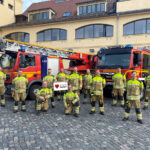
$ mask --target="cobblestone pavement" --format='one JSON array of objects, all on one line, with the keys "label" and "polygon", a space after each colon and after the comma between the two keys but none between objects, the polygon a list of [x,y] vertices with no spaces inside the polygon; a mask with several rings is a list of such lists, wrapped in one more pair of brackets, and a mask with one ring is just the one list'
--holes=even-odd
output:
[{"label": "cobblestone pavement", "polygon": [[[136,115],[133,108],[129,121],[125,122],[122,121],[124,111],[119,105],[119,103],[117,107],[111,107],[111,98],[105,98],[105,115],[101,117],[97,106],[97,110],[96,114],[92,115],[89,114],[90,110],[90,104],[81,104],[80,118],[75,118],[73,115],[67,116],[64,115],[64,108],[62,102],[56,102],[56,109],[51,109],[46,113],[43,112],[40,116],[35,115],[34,105],[34,101],[27,101],[27,113],[19,112],[16,114],[13,113],[13,103],[11,100],[7,100],[7,105],[4,109],[0,107],[0,150],[135,150],[150,150],[150,109],[143,112],[143,120],[145,124],[141,125],[136,122]],[[142,104],[143,107],[143,101]]]}]

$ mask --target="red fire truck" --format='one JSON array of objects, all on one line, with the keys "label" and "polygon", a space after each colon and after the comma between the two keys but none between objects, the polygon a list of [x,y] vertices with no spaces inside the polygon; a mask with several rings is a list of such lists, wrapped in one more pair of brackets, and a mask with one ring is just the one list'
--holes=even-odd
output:
[{"label": "red fire truck", "polygon": [[87,70],[89,67],[89,69],[94,71],[97,64],[97,56],[95,56],[91,54],[81,53],[76,53],[78,54],[74,54],[69,56],[68,57],[70,61],[70,62],[68,70],[72,72],[74,67],[77,67],[78,68],[78,72],[81,74],[83,74],[86,72],[86,68]]},{"label": "red fire truck", "polygon": [[[63,66],[63,59],[69,59],[70,54],[71,56],[80,55],[78,52],[74,52],[72,51],[59,49],[37,45],[22,42],[14,41],[6,39],[5,40],[1,39],[0,42],[0,51],[2,52],[2,56],[0,58],[0,63],[7,77],[6,82],[7,94],[11,94],[12,82],[13,78],[17,75],[17,72],[20,68],[23,72],[23,76],[24,75],[28,78],[28,82],[29,82],[27,90],[29,95],[31,99],[35,99],[35,91],[40,87],[42,83],[42,79],[47,73],[47,68],[51,68],[53,72],[52,73],[53,75],[57,75],[57,74]],[[88,55],[83,53],[82,56]]]},{"label": "red fire truck", "polygon": [[97,69],[100,69],[101,73],[101,74],[106,80],[106,89],[112,89],[112,76],[116,73],[116,69],[117,67],[121,67],[122,69],[122,73],[124,73],[127,79],[127,80],[131,77],[131,73],[134,69],[137,73],[138,77],[139,80],[144,81],[145,77],[148,75],[148,71],[150,68],[150,51],[148,50],[135,49],[131,46],[133,45],[128,45],[124,47],[114,47],[110,48],[102,49],[97,53],[98,60],[97,61]]}]

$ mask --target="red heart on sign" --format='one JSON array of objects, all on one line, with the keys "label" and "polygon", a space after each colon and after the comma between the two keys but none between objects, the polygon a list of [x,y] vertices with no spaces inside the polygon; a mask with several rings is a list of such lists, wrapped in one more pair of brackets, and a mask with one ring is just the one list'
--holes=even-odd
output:
[{"label": "red heart on sign", "polygon": [[54,86],[57,88],[60,86],[57,84]]}]

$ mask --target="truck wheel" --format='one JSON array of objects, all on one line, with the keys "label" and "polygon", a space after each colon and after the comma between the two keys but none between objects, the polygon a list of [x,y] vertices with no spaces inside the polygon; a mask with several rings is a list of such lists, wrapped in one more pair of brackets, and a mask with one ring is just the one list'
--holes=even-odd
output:
[{"label": "truck wheel", "polygon": [[29,97],[31,100],[35,100],[36,98],[36,93],[37,91],[41,86],[37,84],[33,85],[32,85],[29,90]]}]

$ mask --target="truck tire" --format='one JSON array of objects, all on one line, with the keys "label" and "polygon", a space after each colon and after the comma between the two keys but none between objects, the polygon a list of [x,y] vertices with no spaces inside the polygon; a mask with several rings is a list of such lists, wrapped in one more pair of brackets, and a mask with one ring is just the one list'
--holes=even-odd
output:
[{"label": "truck tire", "polygon": [[29,90],[29,97],[31,100],[35,100],[36,99],[36,95],[35,94],[36,90],[37,90],[42,86],[38,84],[35,84],[31,86]]}]

